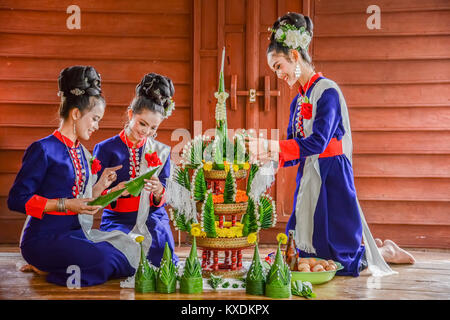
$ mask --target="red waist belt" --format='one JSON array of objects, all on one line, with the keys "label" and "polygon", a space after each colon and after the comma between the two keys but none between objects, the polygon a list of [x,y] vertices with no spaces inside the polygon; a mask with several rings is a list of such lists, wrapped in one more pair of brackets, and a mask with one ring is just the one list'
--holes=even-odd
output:
[{"label": "red waist belt", "polygon": [[110,204],[105,208],[107,209],[120,212],[133,212],[138,210],[139,208],[140,196],[136,197],[122,198],[117,198],[115,207],[113,209]]},{"label": "red waist belt", "polygon": [[332,157],[338,155],[343,155],[342,140],[337,140],[336,138],[332,138],[330,141],[330,142],[324,151],[319,156],[319,158]]},{"label": "red waist belt", "polygon": [[66,212],[52,211],[48,212],[44,212],[44,214],[53,215],[75,215],[79,214],[68,210]]}]

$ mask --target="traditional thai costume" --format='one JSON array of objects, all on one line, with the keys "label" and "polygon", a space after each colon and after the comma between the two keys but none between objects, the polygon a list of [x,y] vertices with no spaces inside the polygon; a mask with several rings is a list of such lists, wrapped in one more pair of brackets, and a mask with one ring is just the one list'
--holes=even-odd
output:
[{"label": "traditional thai costume", "polygon": [[74,143],[57,130],[51,135],[32,143],[25,152],[21,169],[18,173],[8,197],[8,207],[12,210],[21,212],[27,215],[20,241],[21,252],[25,260],[38,269],[48,273],[47,281],[60,285],[66,285],[70,273],[67,268],[71,266],[78,266],[80,271],[80,286],[89,286],[104,283],[109,279],[133,275],[139,261],[139,245],[129,236],[122,232],[108,233],[92,229],[93,216],[69,211],[63,212],[43,212],[48,199],[70,198],[90,198],[97,175],[92,174],[90,163],[91,157],[88,151],[78,142]]},{"label": "traditional thai costume", "polygon": [[298,165],[292,213],[286,227],[286,234],[290,230],[295,230],[295,240],[301,256],[331,259],[340,262],[344,268],[337,274],[358,276],[361,270],[368,264],[371,272],[375,275],[384,275],[393,273],[379,253],[365,220],[356,195],[352,165],[352,141],[347,106],[342,93],[336,83],[316,73],[305,86],[299,88],[299,93],[293,100],[290,107],[290,117],[286,140],[280,142],[280,153],[279,166],[289,166]]},{"label": "traditional thai costume", "polygon": [[[120,197],[104,209],[100,229],[105,231],[120,230],[126,233],[139,230],[141,234],[147,235],[146,239],[151,239],[151,245],[148,249],[149,243],[143,243],[148,251],[147,257],[153,265],[159,267],[163,254],[166,241],[172,253],[174,263],[178,264],[178,258],[174,251],[175,244],[169,222],[169,218],[165,209],[164,189],[162,197],[159,203],[155,203],[152,193],[143,190],[138,198],[131,195]],[[127,181],[142,174],[148,167],[145,155],[155,151],[162,163],[155,174],[159,179],[164,188],[166,188],[166,180],[170,175],[170,147],[151,138],[144,139],[135,146],[129,141],[124,130],[120,134],[99,143],[94,147],[94,155],[101,163],[103,167],[123,165],[117,172],[117,180],[111,185],[111,189],[122,181]]]}]

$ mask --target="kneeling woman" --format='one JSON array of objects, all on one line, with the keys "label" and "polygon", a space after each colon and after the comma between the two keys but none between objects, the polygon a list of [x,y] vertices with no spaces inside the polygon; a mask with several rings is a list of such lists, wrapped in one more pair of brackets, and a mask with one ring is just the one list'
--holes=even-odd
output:
[{"label": "kneeling woman", "polygon": [[105,169],[95,186],[96,171],[91,169],[91,156],[77,138],[88,140],[94,131],[98,130],[99,122],[102,118],[105,110],[105,102],[101,94],[101,83],[100,76],[94,68],[89,66],[72,66],[61,71],[58,81],[61,98],[60,110],[61,126],[52,134],[31,144],[26,150],[21,168],[10,191],[8,199],[8,207],[12,210],[21,212],[27,215],[20,242],[21,252],[24,258],[33,270],[47,273],[47,281],[60,285],[67,285],[68,267],[77,266],[80,271],[80,286],[87,286],[101,284],[111,278],[124,277],[134,274],[135,269],[130,264],[126,255],[115,247],[124,248],[128,246],[130,252],[138,249],[126,234],[110,237],[104,233],[92,235],[91,231],[93,215],[102,207],[87,205],[89,201],[101,194],[116,178],[115,168]]},{"label": "kneeling woman", "polygon": [[174,107],[172,97],[175,91],[172,82],[169,78],[154,73],[146,74],[136,88],[136,94],[127,111],[127,115],[129,120],[124,129],[119,134],[96,145],[94,149],[94,156],[105,166],[123,166],[117,172],[118,178],[106,192],[114,191],[124,187],[127,181],[143,174],[151,168],[158,165],[158,169],[151,179],[147,180],[144,189],[137,198],[124,192],[121,197],[104,209],[100,229],[105,231],[120,230],[126,233],[132,232],[147,235],[146,239],[152,240],[145,246],[150,247],[147,256],[150,262],[159,267],[166,241],[171,249],[174,263],[178,263],[178,257],[173,253],[174,247],[174,241],[166,210],[164,209],[165,201],[164,197],[166,180],[170,175],[170,147],[155,140],[157,130],[162,121],[170,115]]}]

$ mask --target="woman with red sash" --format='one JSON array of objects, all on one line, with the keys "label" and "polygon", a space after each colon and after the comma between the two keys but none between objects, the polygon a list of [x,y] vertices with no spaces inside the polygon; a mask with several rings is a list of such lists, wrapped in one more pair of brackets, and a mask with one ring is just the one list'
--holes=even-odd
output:
[{"label": "woman with red sash", "polygon": [[175,245],[166,210],[164,209],[166,180],[170,175],[170,147],[156,140],[157,130],[162,121],[170,116],[174,108],[174,103],[172,99],[174,92],[173,83],[169,78],[153,73],[144,76],[136,88],[136,94],[127,111],[127,115],[129,120],[124,129],[117,135],[97,144],[94,149],[94,157],[107,167],[114,166],[123,166],[117,173],[117,179],[106,192],[114,191],[123,187],[126,182],[143,174],[151,168],[158,166],[158,169],[151,179],[146,180],[146,184],[140,196],[135,197],[126,193],[104,209],[100,229],[105,231],[120,230],[126,233],[137,233],[145,235],[144,249],[148,251],[147,257],[153,265],[159,267],[166,241],[171,249],[174,263],[178,263],[178,258],[173,252]]},{"label": "woman with red sash", "polygon": [[298,81],[300,85],[299,92],[290,105],[290,115],[287,133],[287,140],[271,143],[272,151],[267,150],[269,143],[256,138],[249,138],[260,145],[257,157],[275,160],[279,168],[298,165],[293,204],[293,211],[286,227],[286,234],[291,230],[295,230],[295,241],[301,257],[316,257],[338,261],[345,267],[337,274],[357,276],[366,266],[375,275],[386,275],[394,273],[386,263],[414,263],[414,258],[391,241],[374,240],[367,225],[356,195],[352,165],[352,146],[351,131],[346,102],[340,89],[336,83],[315,72],[308,50],[312,35],[313,24],[309,17],[294,13],[288,13],[278,19],[270,30],[272,32],[267,52],[268,66],[291,87]]},{"label": "woman with red sash", "polygon": [[[99,164],[91,159],[90,154],[78,139],[88,140],[97,129],[105,111],[105,102],[101,94],[101,83],[100,76],[94,68],[89,66],[72,66],[63,70],[58,79],[61,101],[60,109],[61,125],[52,134],[33,143],[28,147],[23,158],[22,166],[9,193],[8,204],[9,209],[27,214],[20,242],[22,257],[30,264],[21,271],[32,271],[47,274],[47,281],[60,285],[89,286],[103,283],[109,279],[133,275],[138,262],[131,263],[128,258],[139,254],[139,247],[133,240],[123,233],[114,235],[96,232],[91,229],[93,216],[101,207],[88,205],[89,201],[96,197],[116,179],[115,171],[121,167],[105,168],[102,175],[97,175]],[[73,283],[67,280],[73,275]],[[72,274],[77,269],[78,275]]]}]

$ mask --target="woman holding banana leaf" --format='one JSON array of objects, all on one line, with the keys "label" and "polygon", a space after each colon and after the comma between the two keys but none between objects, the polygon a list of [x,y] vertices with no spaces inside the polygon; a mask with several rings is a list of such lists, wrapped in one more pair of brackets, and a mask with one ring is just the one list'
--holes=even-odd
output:
[{"label": "woman holding banana leaf", "polygon": [[167,214],[164,208],[165,202],[164,196],[165,192],[166,180],[170,175],[170,147],[155,140],[157,130],[162,121],[170,116],[174,108],[172,97],[174,93],[174,87],[172,81],[167,77],[153,73],[145,75],[136,88],[136,94],[127,111],[128,121],[124,129],[119,134],[96,145],[94,149],[94,155],[105,167],[122,165],[121,169],[117,171],[118,178],[105,193],[115,192],[123,189],[129,180],[140,176],[151,169],[157,168],[156,173],[149,179],[145,180],[145,186],[141,194],[132,195],[125,190],[119,198],[104,208],[100,229],[105,231],[120,230],[126,233],[133,232],[146,236],[143,245],[148,252],[147,257],[153,265],[159,267],[166,241],[172,251],[173,263],[178,263],[178,258],[173,252],[175,245]]},{"label": "woman holding banana leaf", "polygon": [[[27,215],[20,242],[22,256],[28,264],[21,271],[34,271],[40,274],[47,274],[47,281],[60,285],[68,285],[72,278],[71,285],[89,286],[103,283],[111,278],[125,277],[134,274],[140,247],[125,233],[109,233],[92,230],[93,216],[102,207],[88,204],[92,199],[96,197],[116,179],[116,172],[121,166],[103,169],[101,175],[97,174],[101,164],[97,161],[92,161],[91,156],[78,139],[88,140],[94,131],[98,130],[98,125],[105,111],[105,102],[101,94],[101,77],[94,68],[89,66],[72,66],[61,71],[58,81],[61,102],[59,112],[62,124],[54,133],[31,144],[27,149],[23,158],[22,166],[9,193],[8,204],[10,210],[22,212]],[[71,270],[79,270],[78,277]]]}]

